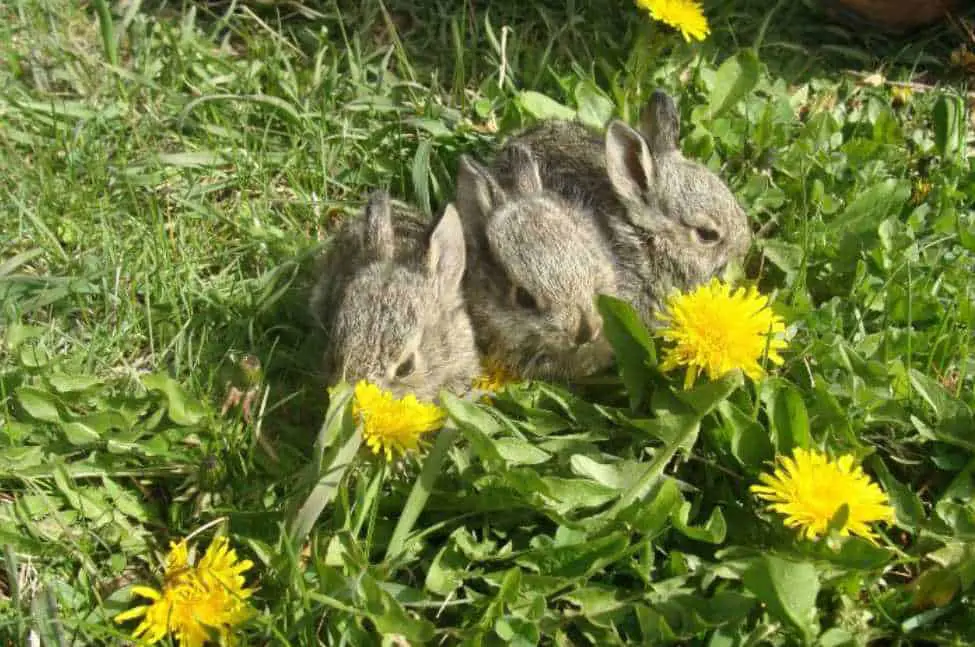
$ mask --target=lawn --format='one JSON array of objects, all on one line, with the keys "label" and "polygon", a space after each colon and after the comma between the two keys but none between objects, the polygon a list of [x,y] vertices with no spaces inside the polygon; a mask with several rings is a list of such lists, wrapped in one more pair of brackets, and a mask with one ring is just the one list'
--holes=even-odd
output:
[{"label": "lawn", "polygon": [[[198,562],[216,535],[254,565],[244,572],[252,614],[236,632],[247,645],[822,645],[971,644],[975,639],[975,362],[972,358],[975,185],[966,84],[975,70],[970,18],[899,37],[826,20],[811,1],[707,0],[710,37],[689,43],[626,0],[220,2],[9,0],[0,6],[0,580],[0,645],[125,645],[139,621],[114,622],[115,616],[143,602],[133,587],[161,588],[169,544],[187,538]],[[358,216],[367,192],[379,186],[433,214],[451,199],[459,155],[488,156],[500,137],[541,118],[578,118],[598,125],[615,116],[634,124],[643,101],[659,86],[681,105],[682,151],[721,174],[745,208],[756,238],[737,282],[757,287],[788,326],[784,361],[756,380],[735,373],[685,389],[682,372],[660,370],[667,343],[635,324],[625,304],[604,301],[605,327],[622,360],[608,377],[579,384],[512,383],[485,401],[444,396],[449,421],[421,452],[389,465],[358,445],[346,384],[329,393],[318,374],[323,342],[306,311],[315,258],[341,219]],[[853,507],[840,507],[817,539],[803,537],[749,489],[797,448],[850,456],[888,496],[893,522],[873,524],[874,539],[844,535]]]}]

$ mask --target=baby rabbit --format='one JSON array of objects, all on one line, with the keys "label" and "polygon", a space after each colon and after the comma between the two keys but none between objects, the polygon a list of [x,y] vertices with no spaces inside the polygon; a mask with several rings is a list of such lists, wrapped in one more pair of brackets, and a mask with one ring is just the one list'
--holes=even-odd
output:
[{"label": "baby rabbit", "polygon": [[602,321],[594,303],[597,293],[616,293],[615,277],[610,253],[592,215],[579,205],[574,205],[545,187],[532,154],[526,146],[509,145],[494,163],[511,181],[502,186],[493,172],[467,156],[460,157],[456,203],[464,224],[468,253],[468,269],[464,280],[465,294],[481,353],[507,367],[522,378],[571,379],[592,374],[612,364],[612,350],[602,333]]},{"label": "baby rabbit", "polygon": [[387,193],[379,190],[370,196],[362,217],[347,220],[333,238],[319,265],[319,279],[313,290],[310,304],[313,316],[325,330],[327,342],[323,368],[330,384],[344,379],[352,383],[364,378],[400,397],[410,392],[422,400],[434,400],[442,388],[458,393],[467,391],[480,368],[473,333],[461,291],[466,255],[463,227],[455,207],[449,204],[436,226],[411,206],[392,201]]},{"label": "baby rabbit", "polygon": [[[647,326],[655,326],[653,314],[673,289],[687,290],[721,273],[729,262],[742,260],[752,240],[745,213],[726,184],[705,166],[684,157],[678,147],[679,115],[672,97],[657,89],[641,113],[641,133],[617,119],[610,122],[603,136],[580,123],[554,120],[542,122],[511,138],[503,147],[527,147],[536,158],[542,183],[565,199],[591,210],[609,241],[616,266],[619,296],[632,303]],[[513,169],[501,182],[514,182]]]}]

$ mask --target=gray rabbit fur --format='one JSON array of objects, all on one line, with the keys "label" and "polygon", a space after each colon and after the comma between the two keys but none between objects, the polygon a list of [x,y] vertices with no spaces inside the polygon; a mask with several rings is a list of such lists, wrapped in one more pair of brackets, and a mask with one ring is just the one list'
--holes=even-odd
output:
[{"label": "gray rabbit fur", "polygon": [[612,350],[601,331],[603,323],[594,303],[597,293],[616,293],[616,280],[610,253],[592,215],[581,205],[571,203],[544,186],[533,154],[525,146],[507,146],[494,164],[512,168],[511,181],[501,185],[493,172],[467,155],[461,156],[458,170],[456,204],[464,223],[468,254],[468,268],[463,285],[480,351],[522,378],[571,379],[592,374],[612,364]]},{"label": "gray rabbit fur", "polygon": [[[639,132],[618,119],[610,121],[604,135],[578,122],[551,120],[532,126],[508,140],[501,149],[527,147],[536,160],[542,183],[566,200],[592,212],[611,247],[620,297],[632,303],[647,326],[655,328],[654,314],[674,289],[687,290],[721,273],[729,262],[742,260],[750,245],[751,234],[745,213],[726,184],[703,164],[685,158],[678,147],[679,115],[672,97],[657,89],[642,111]],[[516,165],[499,165],[498,180],[503,184],[517,183],[522,172]]]},{"label": "gray rabbit fur", "polygon": [[441,388],[460,394],[468,390],[480,367],[471,324],[462,294],[462,279],[467,261],[462,223],[453,204],[448,205],[436,225],[415,208],[394,200],[383,190],[371,193],[362,217],[347,219],[329,243],[317,269],[319,278],[312,292],[310,306],[313,317],[324,330],[327,344],[323,365],[329,385],[343,379],[353,384],[364,378],[400,397],[410,392],[422,400],[435,400]]}]

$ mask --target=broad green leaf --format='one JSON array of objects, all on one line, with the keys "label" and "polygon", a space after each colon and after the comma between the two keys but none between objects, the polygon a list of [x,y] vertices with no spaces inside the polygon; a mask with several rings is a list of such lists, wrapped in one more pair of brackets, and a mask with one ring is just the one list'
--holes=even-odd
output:
[{"label": "broad green leaf", "polygon": [[834,627],[824,632],[820,635],[815,643],[816,647],[857,647],[860,643],[855,636],[845,629]]},{"label": "broad green leaf", "polygon": [[855,536],[848,536],[844,537],[832,537],[828,540],[816,543],[817,557],[847,569],[855,569],[869,571],[880,569],[886,565],[895,557],[895,553],[889,549],[876,545],[865,539]]},{"label": "broad green leaf", "polygon": [[676,433],[673,438],[658,450],[641,475],[620,497],[618,501],[608,510],[587,520],[588,524],[595,528],[602,528],[618,517],[621,513],[632,505],[646,497],[660,478],[667,465],[677,452],[682,448],[689,450],[693,447],[700,429],[700,419],[693,416],[674,416],[682,420],[680,426],[675,428]]},{"label": "broad green leaf", "polygon": [[44,422],[57,423],[61,420],[57,397],[50,393],[33,387],[24,386],[16,389],[16,397],[21,407],[33,418]]},{"label": "broad green leaf", "polygon": [[635,461],[616,461],[603,463],[583,454],[572,455],[569,462],[573,473],[593,480],[607,487],[620,490],[632,485],[642,472],[643,466]]},{"label": "broad green leaf", "polygon": [[605,96],[595,84],[588,80],[582,80],[575,87],[575,97],[579,121],[598,129],[602,130],[613,116],[615,106],[611,99]]},{"label": "broad green leaf", "polygon": [[463,534],[467,532],[465,528],[458,528],[452,535],[434,558],[427,571],[423,588],[442,596],[447,596],[457,589],[463,583],[470,561],[457,547],[453,537],[459,533]]},{"label": "broad green leaf", "polygon": [[928,558],[943,567],[952,569],[959,577],[960,583],[963,590],[967,590],[975,584],[975,543],[971,542],[951,541],[946,546],[927,555]]},{"label": "broad green leaf", "polygon": [[805,252],[799,245],[774,238],[768,238],[756,242],[767,259],[785,273],[790,284],[803,268],[803,264],[805,260]]},{"label": "broad green leaf", "polygon": [[[130,429],[131,425],[122,413],[115,410],[100,411],[77,418],[76,421],[82,423],[98,434],[104,434],[112,430],[117,430],[126,431]],[[133,439],[142,434],[142,430],[137,428],[131,432]],[[117,438],[117,440],[122,440],[122,438]]]},{"label": "broad green leaf", "polygon": [[505,607],[516,602],[521,587],[522,573],[520,569],[513,567],[505,572],[501,580],[497,593],[488,605],[484,613],[477,623],[480,628],[487,629],[492,628],[495,622],[503,615]]},{"label": "broad green leaf", "polygon": [[642,644],[649,645],[667,645],[677,643],[679,637],[668,623],[664,615],[647,605],[635,605],[634,609],[642,636]]},{"label": "broad green leaf", "polygon": [[381,635],[396,634],[401,636],[407,641],[417,644],[428,644],[435,636],[435,628],[429,621],[409,612],[388,592],[368,574],[362,572],[358,577],[358,587],[362,595],[365,613],[374,624],[376,629]]},{"label": "broad green leaf", "polygon": [[546,462],[552,457],[549,453],[523,440],[512,437],[499,438],[494,442],[495,447],[502,458],[511,465],[534,465]]},{"label": "broad green leaf", "polygon": [[497,466],[503,465],[504,461],[495,442],[495,437],[500,435],[502,430],[501,423],[483,407],[477,404],[457,397],[443,391],[441,401],[449,416],[456,424],[483,462]]},{"label": "broad green leaf", "polygon": [[750,49],[744,49],[724,61],[715,73],[714,84],[708,102],[711,112],[711,118],[715,119],[736,105],[757,87],[761,74],[761,64],[754,50]]},{"label": "broad green leaf", "polygon": [[765,554],[754,559],[742,575],[744,587],[765,604],[770,614],[801,632],[808,643],[818,632],[815,624],[816,600],[820,587],[816,568],[812,563],[791,561],[769,554]]},{"label": "broad green leaf", "polygon": [[718,405],[723,427],[730,442],[730,453],[745,467],[754,472],[760,471],[766,463],[774,458],[774,450],[768,433],[765,428],[726,399]]},{"label": "broad green leaf", "polygon": [[430,190],[431,173],[430,166],[430,158],[433,144],[428,138],[419,143],[414,156],[412,171],[412,180],[418,206],[429,216],[432,212]]},{"label": "broad green leaf", "polygon": [[83,446],[92,444],[101,440],[100,434],[89,426],[79,421],[63,422],[61,427],[69,443],[78,446]]},{"label": "broad green leaf", "polygon": [[681,390],[675,392],[676,398],[688,405],[702,418],[708,414],[738,388],[743,384],[743,377],[740,371],[734,371],[717,380],[702,382],[690,390],[686,391]]},{"label": "broad green leaf", "polygon": [[917,394],[921,396],[928,405],[933,409],[936,419],[940,420],[951,413],[960,403],[938,382],[920,371],[911,368],[908,373],[911,385]]},{"label": "broad green leaf", "polygon": [[30,325],[26,325],[18,322],[14,322],[8,324],[2,334],[3,344],[8,351],[15,351],[23,342],[33,338],[40,337],[45,331],[45,327]]},{"label": "broad green leaf", "polygon": [[60,374],[51,376],[48,381],[54,389],[60,393],[68,393],[84,391],[102,383],[101,379],[97,377],[89,375],[68,375]]},{"label": "broad green leaf", "polygon": [[606,295],[598,295],[597,305],[603,320],[603,331],[614,350],[619,370],[629,397],[631,409],[636,410],[646,401],[653,379],[657,363],[655,350],[649,333],[633,307],[625,301]]},{"label": "broad green leaf", "polygon": [[194,398],[173,378],[163,373],[145,374],[141,379],[143,386],[150,391],[159,391],[165,396],[167,403],[167,412],[173,423],[182,426],[189,426],[197,424],[205,413],[202,404]]},{"label": "broad green leaf", "polygon": [[672,514],[683,500],[682,496],[678,487],[672,479],[668,478],[661,481],[659,486],[646,503],[642,501],[636,503],[620,513],[620,521],[631,526],[639,532],[651,538],[655,537],[667,527],[671,520]]},{"label": "broad green leaf", "polygon": [[881,222],[893,215],[898,214],[911,196],[911,184],[905,180],[888,178],[875,183],[857,194],[855,199],[837,216],[827,225],[826,235],[832,237],[845,236],[854,241],[868,233],[875,234]]},{"label": "broad green leaf", "polygon": [[961,590],[961,579],[955,570],[939,567],[934,567],[921,574],[913,583],[913,590],[912,602],[915,608],[921,609],[935,607],[946,607]]},{"label": "broad green leaf", "polygon": [[[582,508],[588,508],[602,505],[619,495],[617,490],[587,479],[573,479],[557,477],[542,477],[541,482],[545,484],[549,496],[560,502],[559,509],[566,513]],[[511,474],[519,473],[526,474],[531,473],[527,468],[517,472],[513,471]]]},{"label": "broad green leaf", "polygon": [[811,445],[811,439],[808,415],[801,393],[796,388],[786,381],[770,377],[763,385],[762,392],[770,422],[773,442],[778,454],[791,455],[795,448],[808,449]]},{"label": "broad green leaf", "polygon": [[544,575],[550,575],[570,578],[587,576],[602,569],[626,555],[629,540],[627,533],[616,532],[609,535],[570,545],[550,546],[530,551],[516,558],[516,562],[525,567],[531,568]]},{"label": "broad green leaf", "polygon": [[700,420],[699,416],[695,414],[682,414],[663,413],[654,418],[640,419],[631,419],[626,422],[640,430],[646,432],[657,439],[668,445],[682,438],[684,442],[683,449],[688,450],[696,439],[696,435],[688,436],[686,432],[689,426]]},{"label": "broad green leaf", "polygon": [[689,501],[685,501],[674,510],[671,518],[674,528],[686,536],[697,541],[719,544],[724,541],[727,531],[727,525],[720,508],[716,507],[712,509],[711,515],[703,526],[693,526],[687,523],[692,505]]},{"label": "broad green leaf", "polygon": [[898,525],[913,530],[921,528],[926,522],[927,516],[922,502],[915,492],[897,480],[889,470],[879,456],[874,455],[866,459],[883,488],[894,510],[895,519]]},{"label": "broad green leaf", "polygon": [[933,112],[935,143],[939,153],[945,162],[952,162],[957,160],[958,153],[965,150],[966,129],[965,106],[961,97],[945,93],[941,93],[936,101]]},{"label": "broad green leaf", "polygon": [[526,112],[538,120],[557,119],[574,120],[576,116],[576,111],[539,92],[529,90],[520,92],[516,97],[517,105]]}]

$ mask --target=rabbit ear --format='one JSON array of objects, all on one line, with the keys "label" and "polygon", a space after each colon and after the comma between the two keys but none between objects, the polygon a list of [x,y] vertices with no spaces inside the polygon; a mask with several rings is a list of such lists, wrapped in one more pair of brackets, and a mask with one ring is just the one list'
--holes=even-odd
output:
[{"label": "rabbit ear", "polygon": [[496,207],[505,202],[506,198],[504,192],[496,180],[489,171],[468,155],[461,155],[459,162],[456,192],[457,208],[469,226],[478,221],[482,222],[488,218]]},{"label": "rabbit ear", "polygon": [[673,98],[659,89],[654,91],[646,105],[641,112],[641,129],[642,133],[649,143],[651,152],[657,154],[678,150],[679,126],[679,113]]},{"label": "rabbit ear", "polygon": [[448,204],[439,222],[431,235],[427,257],[427,273],[435,282],[440,294],[459,292],[466,261],[466,253],[464,233],[460,217],[453,204]]},{"label": "rabbit ear", "polygon": [[537,162],[534,155],[530,149],[522,143],[512,142],[505,147],[502,152],[506,159],[506,164],[510,171],[515,191],[522,195],[542,192],[543,186]]},{"label": "rabbit ear", "polygon": [[608,176],[617,195],[626,203],[632,205],[645,204],[652,180],[653,162],[645,140],[640,134],[621,121],[615,120],[609,124],[606,132],[605,149]]},{"label": "rabbit ear", "polygon": [[390,199],[389,194],[384,191],[375,191],[370,196],[365,209],[365,217],[363,237],[364,248],[369,256],[377,260],[386,261],[393,259],[395,250],[394,239],[394,231],[392,221]]}]

